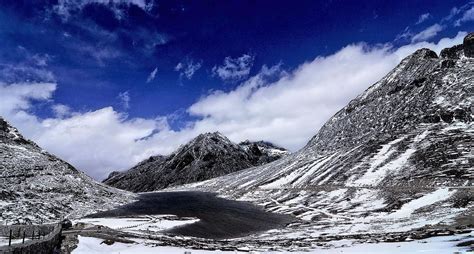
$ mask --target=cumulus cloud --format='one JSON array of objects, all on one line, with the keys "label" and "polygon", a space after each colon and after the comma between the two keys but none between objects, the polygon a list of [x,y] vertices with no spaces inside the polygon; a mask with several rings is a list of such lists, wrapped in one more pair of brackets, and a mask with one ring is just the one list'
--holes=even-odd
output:
[{"label": "cumulus cloud", "polygon": [[243,80],[241,79],[247,78],[249,74],[254,61],[254,57],[248,54],[245,54],[237,58],[225,57],[223,65],[219,66],[214,66],[212,70],[213,74],[219,77],[224,81],[229,81],[233,82]]},{"label": "cumulus cloud", "polygon": [[56,89],[56,83],[22,83],[8,84],[0,83],[0,115],[6,119],[11,121],[17,127],[25,133],[28,138],[32,138],[36,136],[36,134],[40,133],[40,128],[38,124],[38,120],[36,116],[29,111],[34,107],[33,103],[38,101],[43,102],[51,101],[53,93]]},{"label": "cumulus cloud", "polygon": [[186,59],[186,60],[177,64],[174,69],[178,72],[180,73],[180,79],[182,79],[184,77],[186,77],[189,81],[193,76],[202,66],[202,61],[199,61],[195,62],[194,60]]},{"label": "cumulus cloud", "polygon": [[[153,149],[160,143],[153,143],[160,139],[158,134],[152,139],[146,138],[158,129],[161,135],[165,135],[168,127],[164,118],[149,119],[137,118],[129,119],[125,114],[115,111],[112,107],[108,107],[93,111],[81,112],[73,112],[68,106],[60,104],[53,104],[52,109],[57,115],[53,118],[40,119],[33,114],[35,101],[47,102],[52,100],[57,86],[53,83],[20,83],[16,84],[0,84],[0,115],[9,121],[28,137],[46,149],[64,159],[98,179],[104,178],[110,170],[124,169],[146,157],[163,151]],[[163,147],[178,145],[173,143],[169,143]]]},{"label": "cumulus cloud", "polygon": [[34,101],[52,101],[56,83],[16,84],[0,85],[0,114],[17,127],[27,136],[49,151],[68,161],[97,179],[103,179],[110,171],[129,168],[136,163],[152,155],[170,153],[180,145],[188,141],[200,133],[211,131],[220,131],[236,142],[247,139],[256,140],[264,139],[294,150],[301,148],[317,131],[328,118],[397,65],[399,61],[417,49],[427,47],[439,52],[443,48],[462,43],[465,33],[459,33],[455,38],[443,38],[437,43],[417,42],[396,49],[389,45],[372,47],[363,43],[349,45],[329,56],[317,57],[311,61],[304,63],[294,70],[286,71],[279,66],[263,67],[259,73],[245,81],[232,91],[215,91],[203,97],[187,109],[187,113],[199,118],[179,130],[170,129],[167,116],[152,118],[132,118],[110,107],[84,112],[70,111],[67,116],[41,119],[32,113],[35,106]]},{"label": "cumulus cloud", "polygon": [[431,26],[416,34],[412,37],[412,42],[417,42],[430,39],[437,35],[439,32],[443,30],[443,26],[442,26],[439,24],[435,24]]},{"label": "cumulus cloud", "polygon": [[156,75],[158,70],[156,67],[149,75],[147,78],[146,83],[150,83],[152,81],[156,78]]},{"label": "cumulus cloud", "polygon": [[431,16],[431,14],[429,13],[425,13],[421,15],[420,15],[417,22],[416,23],[416,24],[420,24],[424,22],[430,18]]},{"label": "cumulus cloud", "polygon": [[3,103],[0,103],[0,111],[4,116],[8,113],[14,113],[20,110],[25,110],[30,108],[33,100],[47,100],[51,98],[53,92],[56,88],[56,83],[21,83],[13,84],[9,85],[0,83],[0,101]]}]

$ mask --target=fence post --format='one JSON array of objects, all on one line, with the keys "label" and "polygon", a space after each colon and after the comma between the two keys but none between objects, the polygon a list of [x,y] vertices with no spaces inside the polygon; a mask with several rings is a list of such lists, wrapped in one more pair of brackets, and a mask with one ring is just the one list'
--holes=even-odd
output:
[{"label": "fence post", "polygon": [[10,227],[9,238],[9,246],[11,246],[12,234],[12,230]]},{"label": "fence post", "polygon": [[25,241],[25,237],[26,231],[24,228],[23,234],[23,238],[22,243],[26,242]]},{"label": "fence post", "polygon": [[31,239],[34,240],[34,229],[33,227],[32,235]]}]

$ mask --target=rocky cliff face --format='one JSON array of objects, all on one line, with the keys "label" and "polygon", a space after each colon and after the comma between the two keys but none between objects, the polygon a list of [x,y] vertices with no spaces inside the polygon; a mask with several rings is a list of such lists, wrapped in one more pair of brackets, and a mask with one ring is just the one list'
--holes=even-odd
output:
[{"label": "rocky cliff face", "polygon": [[125,172],[113,172],[108,178],[104,180],[105,184],[126,190],[137,192],[143,192],[157,190],[172,186],[180,185],[204,180],[238,171],[250,167],[263,164],[275,160],[288,153],[285,149],[280,148],[266,142],[253,142],[247,141],[240,144],[236,144],[232,142],[220,133],[217,132],[200,135],[168,156],[154,156],[142,162]]},{"label": "rocky cliff face", "polygon": [[334,115],[309,142],[303,149],[280,160],[258,167],[252,168],[204,182],[188,185],[187,188],[219,192],[223,195],[251,201],[263,206],[268,210],[296,215],[302,221],[287,228],[288,237],[310,238],[323,234],[381,233],[410,230],[430,225],[468,226],[473,224],[474,190],[474,158],[472,148],[474,144],[474,125],[473,121],[474,107],[474,34],[469,34],[462,44],[442,51],[441,56],[428,49],[421,49],[404,59],[397,67]]},{"label": "rocky cliff face", "polygon": [[99,210],[108,209],[132,200],[133,196],[122,191],[97,183],[90,178],[67,163],[48,153],[31,141],[27,140],[13,127],[0,117],[0,223],[37,223],[58,220],[62,217],[70,216],[75,217]]}]

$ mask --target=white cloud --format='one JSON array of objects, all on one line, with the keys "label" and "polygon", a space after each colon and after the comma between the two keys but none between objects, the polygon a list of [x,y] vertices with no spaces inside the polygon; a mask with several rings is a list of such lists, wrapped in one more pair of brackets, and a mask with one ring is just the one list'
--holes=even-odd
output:
[{"label": "white cloud", "polygon": [[325,57],[317,57],[312,61],[302,65],[290,74],[285,75],[277,81],[272,83],[266,83],[260,74],[246,82],[233,91],[227,93],[215,92],[190,107],[189,112],[194,115],[204,117],[204,119],[196,123],[195,128],[200,129],[218,129],[234,140],[253,139],[262,139],[271,141],[294,150],[299,148],[307,142],[327,119],[368,87],[387,73],[406,56],[418,49],[424,47],[431,48],[439,53],[442,48],[461,43],[465,33],[460,33],[455,39],[443,39],[437,44],[422,42],[405,46],[395,50],[388,46],[371,48],[363,44],[357,44],[346,46],[335,54]]},{"label": "white cloud", "polygon": [[52,93],[56,88],[56,83],[20,83],[8,85],[0,83],[0,112],[3,116],[7,113],[15,112],[19,110],[28,110],[31,106],[32,100],[47,100],[52,97]]},{"label": "white cloud", "polygon": [[430,13],[427,13],[420,15],[417,22],[416,23],[416,24],[420,24],[427,20],[431,17],[431,14]]},{"label": "white cloud", "polygon": [[47,54],[35,54],[31,57],[34,62],[35,65],[39,67],[46,67],[48,64],[48,62],[51,58],[52,57]]},{"label": "white cloud", "polygon": [[430,39],[437,35],[439,32],[443,30],[443,28],[442,26],[438,24],[435,24],[425,29],[412,37],[412,43],[426,40]]},{"label": "white cloud", "polygon": [[45,66],[34,66],[26,62],[22,62],[15,64],[4,64],[0,63],[0,80],[6,82],[12,83],[23,82],[54,82],[55,78],[52,72],[43,68]]},{"label": "white cloud", "polygon": [[191,79],[196,72],[202,67],[202,61],[199,61],[195,62],[192,60],[186,59],[186,60],[177,64],[174,69],[176,70],[174,71],[180,72],[180,78],[186,77],[187,79]]},{"label": "white cloud", "polygon": [[449,21],[451,20],[461,12],[461,8],[462,8],[466,7],[464,6],[463,6],[460,8],[454,7],[451,9],[449,15],[443,18],[443,21]]},{"label": "white cloud", "polygon": [[6,119],[12,121],[13,124],[25,133],[27,137],[32,138],[41,132],[38,123],[38,118],[29,112],[33,107],[34,102],[39,101],[44,102],[50,101],[56,88],[56,83],[17,83],[8,85],[6,84],[0,83],[0,115]]},{"label": "white cloud", "polygon": [[455,22],[455,26],[460,26],[461,24],[462,23],[474,20],[474,7],[472,7],[464,12],[462,17]]},{"label": "white cloud", "polygon": [[122,10],[115,6],[120,5],[129,4],[127,5],[133,4],[148,12],[153,7],[154,1],[150,1],[142,0],[83,0],[79,1],[75,0],[58,0],[57,4],[53,6],[53,11],[57,14],[64,20],[68,20],[71,14],[80,10],[85,6],[92,3],[97,3],[107,5],[113,7],[112,9],[115,13],[115,16],[120,19],[126,15]]},{"label": "white cloud", "polygon": [[223,65],[219,66],[214,66],[212,70],[214,75],[216,75],[225,81],[239,81],[243,79],[248,77],[249,74],[254,61],[254,57],[248,54],[245,54],[237,58],[225,57]]},{"label": "white cloud", "polygon": [[57,118],[61,118],[61,119],[70,115],[71,115],[71,109],[69,106],[62,104],[56,104],[51,107],[51,110],[52,108],[54,114]]},{"label": "white cloud", "polygon": [[130,107],[130,96],[128,91],[124,91],[126,92],[121,92],[117,97],[120,101],[124,109],[129,109]]},{"label": "white cloud", "polygon": [[156,78],[156,75],[158,70],[156,67],[149,75],[146,81],[146,83],[150,83],[152,81]]},{"label": "white cloud", "polygon": [[230,92],[216,91],[202,98],[188,109],[189,113],[200,118],[180,130],[171,130],[166,117],[149,118],[130,118],[110,107],[84,112],[70,112],[68,116],[40,119],[33,114],[34,101],[52,101],[56,84],[52,83],[20,84],[0,85],[0,114],[45,149],[59,156],[97,179],[103,179],[110,171],[125,169],[154,154],[167,154],[200,133],[210,131],[220,131],[234,141],[241,141],[247,139],[271,141],[294,150],[302,147],[317,131],[327,119],[399,63],[401,59],[417,49],[425,47],[430,48],[438,52],[443,48],[461,43],[466,33],[460,33],[454,38],[441,39],[437,44],[421,42],[394,49],[390,45],[371,47],[362,43],[349,45],[331,55],[324,57],[317,57],[312,61],[304,63],[294,70],[287,72],[276,66],[269,68],[263,67],[261,71]]}]

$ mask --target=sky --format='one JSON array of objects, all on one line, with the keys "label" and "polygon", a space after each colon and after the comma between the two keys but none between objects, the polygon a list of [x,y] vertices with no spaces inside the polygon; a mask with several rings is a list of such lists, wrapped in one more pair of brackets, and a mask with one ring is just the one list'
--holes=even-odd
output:
[{"label": "sky", "polygon": [[313,1],[238,1],[68,0],[0,0],[0,115],[16,127],[28,138],[98,180],[105,178],[111,171],[127,169],[151,155],[168,154],[200,133],[218,131],[236,142],[247,140],[266,140],[295,151],[303,147],[325,122],[336,112],[395,67],[404,58],[419,48],[428,47],[439,53],[441,49],[462,43],[463,37],[474,28],[474,3],[469,1],[422,0],[402,1],[353,0]]}]

